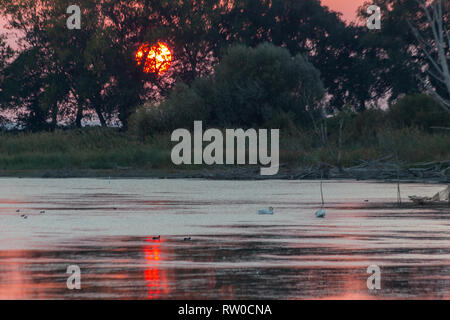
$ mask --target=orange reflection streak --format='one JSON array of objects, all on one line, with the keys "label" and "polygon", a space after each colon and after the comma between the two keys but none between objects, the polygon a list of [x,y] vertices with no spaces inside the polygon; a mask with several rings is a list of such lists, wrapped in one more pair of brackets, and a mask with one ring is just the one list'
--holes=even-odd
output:
[{"label": "orange reflection streak", "polygon": [[147,239],[146,241],[152,244],[144,247],[144,256],[147,263],[148,267],[144,272],[144,276],[147,283],[148,291],[148,299],[156,299],[161,297],[161,295],[168,293],[167,281],[165,271],[160,269],[161,257],[161,245],[162,241],[156,240]]},{"label": "orange reflection streak", "polygon": [[172,54],[170,50],[167,46],[160,42],[155,45],[151,46],[147,43],[142,45],[138,50],[135,57],[138,66],[143,65],[143,71],[146,73],[155,73],[161,75],[167,71],[170,67],[172,62]]},{"label": "orange reflection streak", "polygon": [[20,250],[12,250],[10,251],[0,251],[0,300],[11,300],[34,299],[48,299],[52,296],[49,294],[52,290],[56,290],[62,287],[59,283],[55,283],[50,281],[37,281],[30,272],[25,272],[26,268],[27,260],[32,259],[32,254],[30,251]]}]

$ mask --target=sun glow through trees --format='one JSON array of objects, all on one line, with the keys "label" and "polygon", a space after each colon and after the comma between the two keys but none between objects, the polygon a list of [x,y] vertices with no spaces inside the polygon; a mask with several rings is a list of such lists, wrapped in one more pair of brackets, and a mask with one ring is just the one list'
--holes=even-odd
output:
[{"label": "sun glow through trees", "polygon": [[137,65],[142,67],[143,72],[148,73],[154,73],[160,75],[164,74],[170,67],[173,59],[172,54],[170,50],[167,46],[160,42],[155,45],[151,45],[147,43],[141,45],[136,54]]}]

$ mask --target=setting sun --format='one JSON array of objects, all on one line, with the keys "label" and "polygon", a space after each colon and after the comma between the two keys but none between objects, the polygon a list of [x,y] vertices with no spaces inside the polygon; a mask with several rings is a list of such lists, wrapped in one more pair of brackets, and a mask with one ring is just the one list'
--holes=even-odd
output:
[{"label": "setting sun", "polygon": [[146,43],[142,45],[139,49],[136,54],[136,59],[138,66],[143,66],[143,71],[146,73],[155,73],[159,75],[163,74],[170,68],[172,61],[172,54],[170,50],[167,46],[160,42],[155,45],[151,46]]}]

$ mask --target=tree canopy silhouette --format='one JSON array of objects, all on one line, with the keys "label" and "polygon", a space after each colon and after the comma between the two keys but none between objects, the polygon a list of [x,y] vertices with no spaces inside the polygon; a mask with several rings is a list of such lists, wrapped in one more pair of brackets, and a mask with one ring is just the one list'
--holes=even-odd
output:
[{"label": "tree canopy silhouette", "polygon": [[[356,110],[364,110],[368,104],[388,94],[394,99],[404,93],[420,91],[416,79],[421,72],[421,52],[410,54],[415,40],[405,21],[411,19],[420,24],[424,18],[416,13],[412,0],[374,0],[386,11],[381,32],[368,31],[364,26],[346,25],[337,14],[322,6],[319,0],[208,0],[159,1],[143,0],[81,0],[77,2],[82,10],[82,30],[68,30],[66,26],[66,8],[74,3],[69,0],[0,0],[0,14],[9,18],[9,26],[20,31],[23,36],[12,63],[4,50],[0,61],[1,77],[0,108],[14,111],[19,121],[27,128],[33,130],[54,129],[61,120],[80,127],[84,119],[95,118],[104,126],[118,122],[126,129],[131,114],[143,103],[159,101],[168,96],[176,83],[181,82],[189,86],[198,78],[210,75],[228,48],[237,44],[254,47],[266,42],[287,49],[292,56],[302,55],[320,71],[320,76],[329,99],[328,106],[330,110],[339,110],[350,104]],[[174,60],[168,72],[161,76],[143,73],[135,63],[135,53],[143,43],[156,43],[165,42],[173,52]],[[7,47],[0,42],[0,51]]]}]

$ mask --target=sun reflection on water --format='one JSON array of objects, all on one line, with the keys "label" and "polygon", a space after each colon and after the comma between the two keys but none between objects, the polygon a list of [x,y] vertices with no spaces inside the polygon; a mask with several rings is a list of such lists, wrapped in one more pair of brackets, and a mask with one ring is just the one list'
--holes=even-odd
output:
[{"label": "sun reflection on water", "polygon": [[167,294],[168,290],[166,275],[165,271],[161,267],[161,250],[163,242],[162,240],[154,240],[150,238],[145,241],[149,244],[144,247],[144,255],[146,262],[146,268],[144,274],[148,290],[148,299],[158,299],[162,295]]}]

